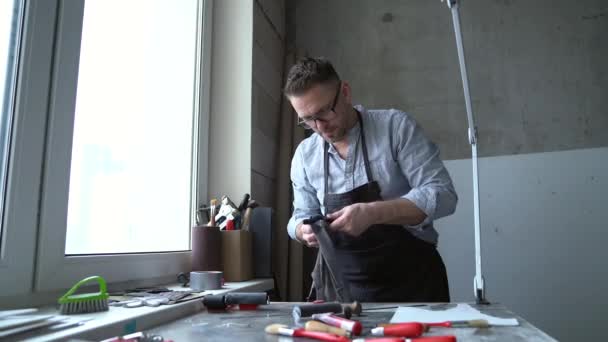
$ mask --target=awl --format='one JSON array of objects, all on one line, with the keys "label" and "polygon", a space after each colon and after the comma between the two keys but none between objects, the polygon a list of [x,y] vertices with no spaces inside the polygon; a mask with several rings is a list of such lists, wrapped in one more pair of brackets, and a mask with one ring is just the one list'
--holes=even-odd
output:
[{"label": "awl", "polygon": [[490,326],[487,320],[478,319],[480,320],[472,320],[452,321],[448,321],[433,323],[422,323],[427,326],[432,327],[441,327],[454,328],[465,327],[482,328],[486,328]]},{"label": "awl", "polygon": [[475,328],[486,328],[491,327],[487,320],[480,319],[478,320],[470,320],[450,321],[427,323],[416,322],[400,323],[385,323],[377,325],[380,327],[387,327],[396,326],[402,324],[409,324],[413,323],[422,324],[428,327],[435,327],[458,328],[462,328],[466,327]]}]

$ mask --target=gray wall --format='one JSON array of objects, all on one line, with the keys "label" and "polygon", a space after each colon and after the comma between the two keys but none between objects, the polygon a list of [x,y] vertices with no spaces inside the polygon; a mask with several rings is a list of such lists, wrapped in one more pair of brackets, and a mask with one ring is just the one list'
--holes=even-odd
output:
[{"label": "gray wall", "polygon": [[253,3],[239,0],[213,1],[213,20],[210,96],[208,179],[207,185],[208,199],[215,198],[226,195],[235,200],[251,188],[250,168],[252,155],[243,148],[251,143],[251,135],[252,117],[249,113],[252,106],[252,51]]},{"label": "gray wall", "polygon": [[[608,187],[608,148],[601,148],[481,158],[479,163],[480,183],[483,271],[488,300],[503,304],[549,334],[563,341],[585,340],[605,340],[603,323],[606,317],[608,278],[605,270],[608,252],[604,246],[608,240],[608,212],[604,198]],[[459,206],[455,214],[435,222],[440,235],[439,249],[446,263],[453,301],[473,301],[474,250],[471,159],[445,161],[460,197]]]},{"label": "gray wall", "polygon": [[[573,1],[466,0],[462,3],[461,16],[474,108],[480,135],[480,160],[482,245],[488,298],[500,302],[560,340],[599,338],[608,297],[603,292],[608,286],[605,263],[608,253],[602,246],[608,241],[607,220],[604,195],[608,190],[608,99],[608,38],[608,4],[599,0]],[[371,108],[395,107],[410,112],[439,146],[461,197],[457,213],[437,223],[440,233],[440,249],[446,260],[453,299],[457,301],[473,300],[473,238],[470,149],[466,139],[466,118],[450,12],[444,2],[424,0],[332,1],[310,0],[288,0],[287,27],[289,41],[300,53],[331,58],[344,79],[352,84],[355,102]]]},{"label": "gray wall", "polygon": [[[461,7],[462,30],[470,75],[472,98],[480,132],[480,155],[487,156],[608,146],[608,98],[605,94],[608,87],[608,38],[608,5],[602,0],[571,1],[567,0],[541,0],[527,1],[505,0],[464,0]],[[295,0],[288,16],[297,48],[313,56],[323,55],[334,61],[343,78],[351,82],[355,100],[371,108],[395,107],[411,112],[440,146],[446,159],[466,158],[471,154],[466,139],[465,114],[451,16],[445,2],[422,0],[333,1]]]}]

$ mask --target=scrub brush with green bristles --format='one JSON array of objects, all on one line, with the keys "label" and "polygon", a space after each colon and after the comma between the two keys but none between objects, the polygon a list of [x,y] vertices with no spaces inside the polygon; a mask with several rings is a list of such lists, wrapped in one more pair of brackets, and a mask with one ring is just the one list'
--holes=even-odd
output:
[{"label": "scrub brush with green bristles", "polygon": [[[65,294],[59,298],[60,310],[59,308],[61,314],[74,314],[98,312],[108,310],[108,300],[109,294],[107,293],[106,282],[101,276],[92,276],[82,280],[77,283]],[[74,294],[80,286],[95,280],[99,283],[99,292],[94,293]]]}]

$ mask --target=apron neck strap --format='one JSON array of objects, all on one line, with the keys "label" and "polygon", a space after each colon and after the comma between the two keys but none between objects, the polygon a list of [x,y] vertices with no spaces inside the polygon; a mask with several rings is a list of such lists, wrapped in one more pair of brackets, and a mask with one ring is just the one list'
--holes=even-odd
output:
[{"label": "apron neck strap", "polygon": [[[355,109],[360,127],[360,137],[361,139],[364,162],[368,183],[372,183],[373,179],[366,146],[364,130],[362,117],[360,112]],[[329,152],[328,154],[329,147],[329,143],[326,141],[324,141],[324,194],[323,205],[326,209],[326,200],[328,192],[329,172]]]}]

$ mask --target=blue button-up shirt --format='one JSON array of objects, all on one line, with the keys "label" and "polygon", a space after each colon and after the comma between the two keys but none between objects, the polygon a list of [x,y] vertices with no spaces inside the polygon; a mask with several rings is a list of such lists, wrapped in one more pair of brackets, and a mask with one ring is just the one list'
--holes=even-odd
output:
[{"label": "blue button-up shirt", "polygon": [[[362,117],[369,160],[373,179],[379,183],[383,200],[405,198],[411,201],[427,215],[426,219],[418,225],[404,227],[423,240],[436,244],[438,235],[433,226],[433,220],[452,214],[455,210],[458,198],[447,170],[440,159],[438,147],[425,136],[422,129],[413,118],[398,110],[367,110],[361,106],[356,106]],[[324,194],[323,150],[324,142],[323,138],[315,133],[300,143],[293,158],[291,168],[291,177],[294,194],[294,211],[287,228],[290,236],[294,239],[297,225],[304,219],[320,213],[326,214],[322,206]],[[360,126],[358,122],[348,133],[348,153],[344,161],[330,143],[329,150],[329,193],[341,193],[349,191],[368,182],[365,169],[360,139]]]}]

